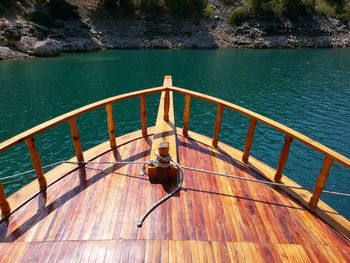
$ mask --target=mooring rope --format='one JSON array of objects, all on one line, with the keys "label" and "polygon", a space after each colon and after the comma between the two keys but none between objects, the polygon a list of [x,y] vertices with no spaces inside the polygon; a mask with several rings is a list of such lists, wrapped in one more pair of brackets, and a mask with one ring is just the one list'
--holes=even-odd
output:
[{"label": "mooring rope", "polygon": [[[19,173],[9,176],[1,178],[0,179],[1,180],[5,180],[9,179],[30,173],[35,172],[35,170],[33,169],[31,170],[30,170],[23,172]],[[65,163],[67,161],[59,161],[54,163],[52,163],[41,167],[43,168],[43,169],[58,165],[59,164]]]},{"label": "mooring rope", "polygon": [[6,182],[5,180],[5,182],[1,182],[3,186],[4,185],[9,185],[13,183],[17,183],[25,181],[37,179],[37,176],[30,176],[32,177],[27,177],[20,179]]},{"label": "mooring rope", "polygon": [[[177,168],[178,166],[179,172],[177,178],[178,183],[176,188],[175,188],[168,194],[153,204],[145,213],[139,221],[137,225],[138,229],[142,227],[144,221],[152,211],[171,197],[176,193],[181,190],[184,178],[184,172],[181,166],[169,156],[167,157],[163,157],[156,153],[158,161],[158,160],[169,161],[174,163]],[[162,164],[162,167],[166,167],[165,166],[169,167],[169,164]],[[158,166],[162,163],[158,162]]]},{"label": "mooring rope", "polygon": [[[269,185],[277,186],[287,188],[305,190],[312,192],[310,189],[304,187],[298,186],[286,185],[282,183],[273,182],[250,178],[246,178],[228,174],[196,168],[184,166],[182,166],[175,162],[171,159],[172,162],[181,170],[180,168],[187,170],[190,170],[205,173],[221,176],[224,176],[229,178],[234,179],[259,183]],[[158,163],[154,160],[150,160],[145,162],[143,161],[140,162],[136,161],[60,161],[56,162],[43,166],[43,169],[51,167],[56,165],[65,163],[70,164],[78,165],[87,164],[111,164],[115,165],[120,164],[126,164],[143,165],[140,172],[140,176],[145,174],[145,165],[163,165],[158,162]],[[6,177],[0,178],[1,184],[7,185],[16,182],[26,181],[27,180],[34,179],[37,177],[30,177],[6,182],[6,180],[30,173],[35,172],[33,168],[32,170],[27,171]],[[350,197],[350,193],[345,193],[333,191],[323,190],[322,193],[324,194],[340,196],[345,197]]]}]

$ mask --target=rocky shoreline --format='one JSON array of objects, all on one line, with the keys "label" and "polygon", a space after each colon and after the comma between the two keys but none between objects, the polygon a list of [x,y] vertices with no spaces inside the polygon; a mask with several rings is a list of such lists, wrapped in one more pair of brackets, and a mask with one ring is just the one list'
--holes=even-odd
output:
[{"label": "rocky shoreline", "polygon": [[189,48],[297,48],[302,47],[317,48],[340,47],[350,47],[350,26],[342,24],[338,20],[319,16],[300,18],[296,21],[282,20],[277,23],[269,21],[254,20],[247,22],[236,28],[231,27],[227,22],[226,18],[216,15],[208,19],[181,19],[168,16],[152,16],[128,18],[119,18],[105,13],[93,16],[84,16],[81,20],[63,21],[58,21],[59,26],[52,28],[44,27],[18,17],[10,18],[0,18],[0,60],[15,59],[23,59],[36,57],[57,56],[65,52],[82,52],[105,49],[144,48],[182,49]]}]

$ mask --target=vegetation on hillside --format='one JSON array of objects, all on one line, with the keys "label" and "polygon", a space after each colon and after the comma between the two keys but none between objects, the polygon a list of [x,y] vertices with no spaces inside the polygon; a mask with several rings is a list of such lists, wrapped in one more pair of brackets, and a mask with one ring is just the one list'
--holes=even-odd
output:
[{"label": "vegetation on hillside", "polygon": [[124,11],[135,11],[135,10],[143,12],[145,14],[159,12],[163,12],[170,13],[175,15],[190,16],[199,17],[197,16],[202,16],[207,5],[207,0],[119,0],[121,1],[113,0],[102,0],[102,5],[109,8],[111,7],[115,7],[120,10]]},{"label": "vegetation on hillside", "polygon": [[[219,0],[224,4],[228,5],[239,4],[228,16],[228,22],[233,26],[238,26],[250,19],[259,18],[270,18],[275,17],[280,18],[285,17],[291,19],[302,16],[312,15],[316,14],[336,18],[346,24],[350,19],[350,0]],[[215,11],[209,0],[99,0],[100,6],[102,10],[110,11],[128,15],[137,13],[140,14],[165,13],[174,15],[192,17],[201,17],[210,18]],[[0,14],[7,13],[20,13],[30,20],[36,23],[52,27],[57,25],[56,20],[79,19],[79,13],[76,3],[80,0],[0,0]],[[19,10],[19,6],[29,6],[32,5],[32,8],[27,8],[25,14]]]},{"label": "vegetation on hillside", "polygon": [[[233,26],[238,26],[250,18],[259,17],[269,17],[273,16],[278,17],[284,17],[292,19],[301,16],[316,14],[325,15],[329,17],[333,17],[338,19],[345,23],[349,21],[350,17],[350,0],[242,0],[242,5],[231,12],[228,18],[228,22]],[[221,0],[224,2],[229,2],[233,0]]]}]

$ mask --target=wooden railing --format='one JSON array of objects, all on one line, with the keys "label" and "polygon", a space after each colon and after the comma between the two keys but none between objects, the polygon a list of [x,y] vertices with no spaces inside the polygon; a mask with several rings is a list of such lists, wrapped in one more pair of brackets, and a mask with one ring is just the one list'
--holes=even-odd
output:
[{"label": "wooden railing", "polygon": [[224,108],[232,110],[248,117],[250,121],[248,130],[246,140],[242,161],[247,164],[249,159],[251,146],[252,146],[255,130],[257,122],[264,124],[284,134],[285,136],[285,142],[282,148],[275,176],[275,182],[281,182],[284,168],[288,158],[290,146],[294,138],[295,139],[321,153],[325,156],[324,162],[314,188],[313,195],[309,202],[309,206],[312,210],[317,207],[317,203],[326,183],[329,171],[332,164],[336,162],[350,169],[350,159],[323,145],[300,133],[288,127],[273,120],[237,105],[225,101],[211,96],[177,87],[172,87],[171,90],[178,93],[185,95],[186,100],[184,114],[184,120],[186,120],[186,127],[184,124],[184,131],[183,135],[187,136],[188,128],[188,123],[191,98],[197,98],[217,105],[217,111],[214,129],[212,144],[215,148],[217,146],[222,119],[222,112]]},{"label": "wooden railing", "polygon": [[[249,164],[250,150],[252,146],[256,126],[258,122],[266,125],[284,134],[285,136],[285,142],[282,148],[274,180],[281,183],[284,168],[287,161],[291,143],[295,139],[321,153],[325,156],[324,162],[314,188],[313,194],[309,202],[309,207],[312,209],[316,208],[321,194],[325,185],[331,165],[336,162],[350,169],[350,159],[342,155],[298,132],[290,128],[268,118],[237,105],[225,101],[217,98],[181,88],[170,86],[164,86],[142,90],[112,97],[83,107],[70,112],[43,123],[12,138],[1,143],[0,146],[0,153],[11,148],[24,141],[26,142],[38,180],[41,189],[46,189],[46,182],[41,163],[39,154],[35,147],[35,136],[53,127],[65,122],[69,123],[77,160],[84,161],[83,151],[80,141],[77,123],[77,117],[98,108],[105,107],[107,114],[107,121],[110,146],[112,149],[116,149],[117,145],[115,133],[115,126],[112,109],[113,103],[136,97],[140,99],[140,119],[142,135],[147,136],[146,96],[150,94],[165,92],[164,113],[164,120],[168,120],[169,106],[169,91],[181,94],[185,96],[185,103],[183,117],[183,135],[188,136],[190,113],[190,105],[192,98],[200,99],[217,105],[217,111],[213,135],[212,144],[215,148],[218,146],[223,110],[228,109],[239,113],[249,118],[249,128],[247,133],[245,146],[242,158],[243,163]],[[5,195],[2,185],[0,183],[0,207],[4,215],[10,213],[10,208]]]}]

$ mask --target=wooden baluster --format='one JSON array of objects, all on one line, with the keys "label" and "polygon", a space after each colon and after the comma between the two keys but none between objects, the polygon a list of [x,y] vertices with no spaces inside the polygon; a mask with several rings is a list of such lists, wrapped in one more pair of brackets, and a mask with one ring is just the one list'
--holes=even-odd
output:
[{"label": "wooden baluster", "polygon": [[146,97],[145,95],[141,95],[140,98],[140,115],[141,119],[142,133],[143,136],[147,136],[147,121],[146,104]]},{"label": "wooden baluster", "polygon": [[274,179],[277,182],[281,182],[281,180],[284,168],[285,168],[286,162],[288,158],[291,143],[293,140],[293,138],[291,136],[287,135],[285,137],[285,142],[281,151],[280,158],[279,160],[277,170]]},{"label": "wooden baluster", "polygon": [[245,146],[244,153],[242,157],[242,161],[245,163],[248,163],[249,155],[250,155],[250,151],[253,141],[255,130],[256,125],[257,121],[255,119],[251,118],[250,120],[249,127],[246,137],[246,141]]},{"label": "wooden baluster", "polygon": [[218,143],[219,135],[221,127],[222,118],[223,106],[222,104],[218,104],[217,109],[216,119],[214,129],[214,134],[212,144],[212,146],[217,147]]},{"label": "wooden baluster", "polygon": [[79,133],[77,127],[77,122],[75,117],[69,119],[69,122],[71,131],[71,135],[73,140],[73,144],[76,152],[76,157],[78,162],[83,162],[84,160],[83,151],[82,153],[82,148],[80,140]]},{"label": "wooden baluster", "polygon": [[45,189],[47,185],[46,179],[45,179],[43,171],[41,162],[40,157],[35,146],[35,142],[33,137],[25,140],[26,144],[27,144],[30,155],[32,162],[33,167],[36,173],[40,187],[40,189]]},{"label": "wooden baluster", "polygon": [[186,136],[188,135],[188,126],[190,115],[190,107],[191,97],[190,95],[186,95],[185,98],[185,104],[183,118],[183,135]]},{"label": "wooden baluster", "polygon": [[108,132],[109,134],[110,146],[112,149],[116,149],[117,147],[115,135],[115,128],[113,114],[112,104],[110,103],[108,104],[106,104],[107,120]]},{"label": "wooden baluster", "polygon": [[310,200],[309,205],[310,208],[312,209],[316,208],[321,194],[326,183],[329,173],[329,172],[334,160],[329,156],[326,156],[324,160],[323,165],[317,180],[314,188],[313,195]]},{"label": "wooden baluster", "polygon": [[7,216],[11,211],[8,201],[7,202],[6,197],[4,189],[2,184],[0,182],[0,208],[2,212],[3,218]]}]

